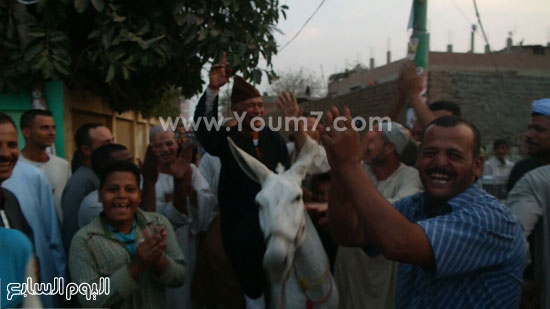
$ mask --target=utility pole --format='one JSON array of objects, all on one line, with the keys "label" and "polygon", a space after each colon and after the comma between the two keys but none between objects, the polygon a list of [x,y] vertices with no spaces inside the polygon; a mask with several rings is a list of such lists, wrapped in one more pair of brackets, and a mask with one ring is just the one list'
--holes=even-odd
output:
[{"label": "utility pole", "polygon": [[[425,96],[428,88],[427,72],[429,59],[429,35],[427,31],[427,0],[413,0],[413,5],[411,15],[412,18],[409,21],[409,29],[412,28],[413,32],[410,39],[409,46],[409,52],[408,59],[413,60],[412,56],[414,53],[414,59],[417,69],[418,75],[423,74],[423,89],[420,95],[422,101],[426,102],[427,100]],[[411,129],[416,118],[416,116],[412,108],[408,107],[406,114],[406,124]]]},{"label": "utility pole", "polygon": [[418,39],[418,45],[415,60],[417,67],[421,67],[425,70],[428,66],[429,44],[429,35],[427,31],[427,0],[413,0],[413,32],[411,38],[414,38]]},{"label": "utility pole", "polygon": [[476,24],[472,24],[471,39],[471,48],[470,53],[474,53],[475,51],[474,45],[475,41],[475,31],[477,30],[477,26]]}]

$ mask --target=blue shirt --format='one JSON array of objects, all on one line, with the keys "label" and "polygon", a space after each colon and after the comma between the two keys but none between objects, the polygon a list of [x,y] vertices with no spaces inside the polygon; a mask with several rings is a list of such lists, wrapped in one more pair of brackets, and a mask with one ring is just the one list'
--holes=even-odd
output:
[{"label": "blue shirt", "polygon": [[[55,277],[62,277],[66,279],[66,272],[67,262],[65,252],[63,246],[60,226],[49,182],[43,172],[38,168],[30,164],[20,161],[18,161],[13,170],[11,177],[2,183],[2,187],[6,188],[13,192],[18,200],[22,212],[33,231],[33,237],[36,254],[40,267],[40,278],[42,283],[54,283]],[[59,307],[59,295],[41,295],[41,299],[44,307]]]},{"label": "blue shirt", "polygon": [[394,206],[410,221],[419,225],[426,235],[432,248],[435,260],[435,269],[429,269],[416,265],[402,263],[399,267],[396,290],[396,308],[518,308],[520,298],[523,272],[526,261],[526,246],[524,232],[517,218],[499,201],[474,184],[466,190],[448,201],[446,205],[436,217],[428,217],[429,213],[426,201],[426,193],[420,193],[396,202]]},{"label": "blue shirt", "polygon": [[106,228],[111,232],[113,233],[115,237],[121,241],[131,255],[132,256],[134,256],[136,252],[135,230],[136,228],[136,220],[134,220],[131,231],[127,234],[122,233],[120,232],[114,227],[110,225],[105,223]]},{"label": "blue shirt", "polygon": [[1,296],[0,303],[3,308],[17,308],[22,306],[23,300],[23,296],[19,295],[14,296],[11,300],[7,300],[7,285],[10,283],[21,283],[26,282],[26,270],[33,253],[32,245],[30,241],[23,233],[18,230],[11,229],[0,227],[0,252],[3,252],[0,255],[0,298]]}]

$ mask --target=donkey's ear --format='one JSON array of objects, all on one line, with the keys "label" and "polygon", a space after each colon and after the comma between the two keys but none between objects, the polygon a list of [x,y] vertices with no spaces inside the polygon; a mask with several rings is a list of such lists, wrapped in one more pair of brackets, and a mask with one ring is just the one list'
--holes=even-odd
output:
[{"label": "donkey's ear", "polygon": [[265,165],[258,160],[241,149],[236,145],[230,137],[227,137],[229,147],[234,158],[237,162],[240,167],[247,176],[258,183],[263,184],[268,175],[272,174],[272,171],[268,169]]},{"label": "donkey's ear", "polygon": [[291,174],[299,178],[299,179],[303,179],[308,172],[310,171],[313,160],[314,161],[320,146],[308,136],[307,136],[306,140],[304,144],[301,148],[298,156],[295,162],[291,167],[286,173]]},{"label": "donkey's ear", "polygon": [[329,171],[330,167],[324,147],[320,145],[315,141],[308,136],[304,144],[300,150],[299,156],[296,161],[292,166],[287,172],[288,174],[292,174],[298,178],[303,179],[307,173],[313,175],[325,173]]}]

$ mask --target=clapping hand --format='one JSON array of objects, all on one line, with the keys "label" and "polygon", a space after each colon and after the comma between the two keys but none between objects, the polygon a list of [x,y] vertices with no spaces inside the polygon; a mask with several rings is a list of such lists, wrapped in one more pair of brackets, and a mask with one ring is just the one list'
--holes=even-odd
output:
[{"label": "clapping hand", "polygon": [[190,171],[190,164],[192,159],[193,147],[192,143],[188,143],[183,146],[181,152],[177,156],[175,160],[171,163],[170,168],[171,168],[171,172],[174,178],[180,180],[185,179]]},{"label": "clapping hand", "polygon": [[143,238],[139,242],[136,248],[136,258],[139,263],[143,265],[156,265],[163,258],[166,245],[165,239],[166,237],[166,232],[163,226],[153,226],[153,235],[151,235],[147,229],[142,229],[142,234]]}]

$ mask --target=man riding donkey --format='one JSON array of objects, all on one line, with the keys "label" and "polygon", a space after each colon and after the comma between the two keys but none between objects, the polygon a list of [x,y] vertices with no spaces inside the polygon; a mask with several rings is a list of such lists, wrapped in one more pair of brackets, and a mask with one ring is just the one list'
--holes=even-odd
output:
[{"label": "man riding donkey", "polygon": [[265,308],[264,291],[266,282],[262,263],[266,244],[259,223],[259,210],[254,198],[262,186],[250,179],[241,169],[231,154],[227,140],[228,136],[242,149],[274,171],[280,162],[285,168],[289,168],[289,156],[284,140],[280,134],[269,129],[256,130],[253,128],[259,128],[264,111],[261,95],[255,88],[239,76],[235,76],[231,99],[231,110],[240,123],[236,126],[216,130],[207,127],[206,123],[218,118],[218,90],[229,81],[231,73],[227,68],[229,64],[224,53],[219,64],[213,65],[210,74],[209,86],[201,98],[196,108],[194,119],[199,125],[195,133],[201,144],[209,154],[219,157],[221,161],[218,195],[221,221],[221,230],[224,248],[233,267],[245,296],[247,308]]}]

